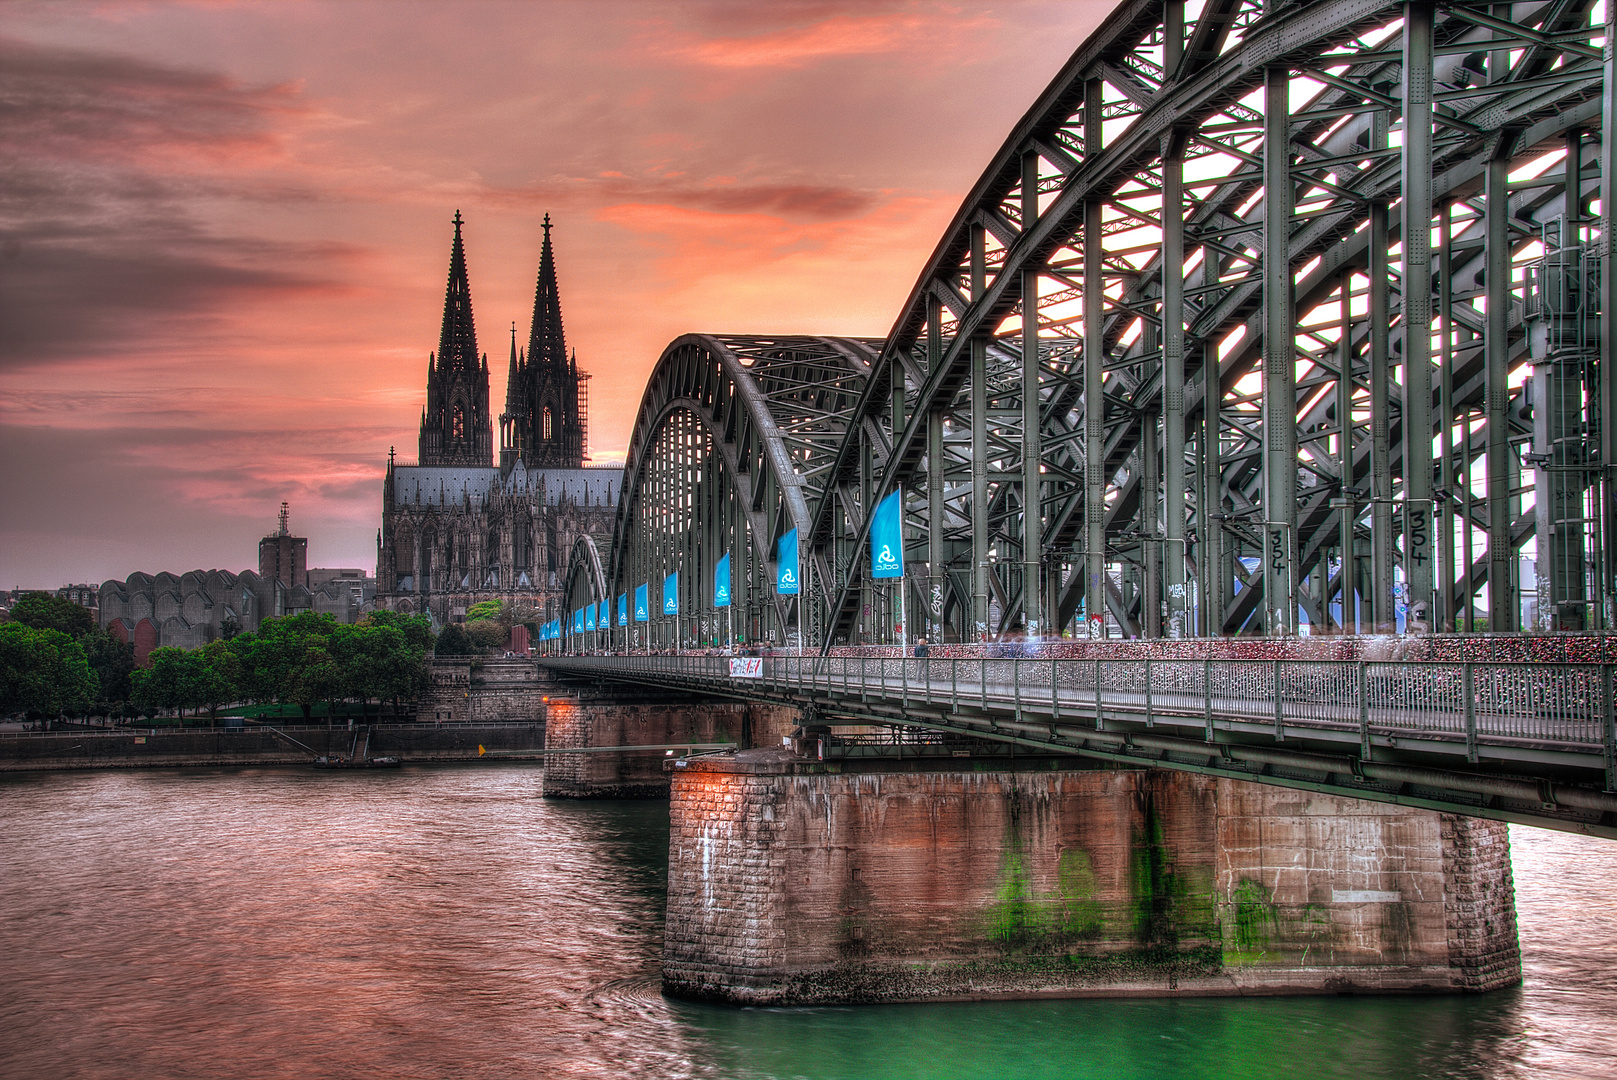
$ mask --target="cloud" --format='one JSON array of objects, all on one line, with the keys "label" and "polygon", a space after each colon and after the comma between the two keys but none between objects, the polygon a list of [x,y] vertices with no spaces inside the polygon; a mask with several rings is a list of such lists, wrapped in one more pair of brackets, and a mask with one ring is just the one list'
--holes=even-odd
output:
[{"label": "cloud", "polygon": [[[0,365],[9,368],[137,349],[163,349],[215,315],[242,305],[343,287],[334,273],[363,250],[352,244],[250,238],[208,226],[204,213],[254,191],[250,173],[285,167],[283,123],[312,114],[289,84],[253,89],[217,74],[164,67],[109,53],[38,47],[0,38]],[[277,198],[297,184],[274,181]]]},{"label": "cloud", "polygon": [[930,54],[936,59],[953,59],[963,41],[998,23],[988,16],[965,17],[948,8],[921,8],[907,4],[895,11],[849,14],[838,5],[790,6],[776,12],[778,18],[797,18],[789,24],[745,35],[709,36],[686,32],[668,34],[658,48],[664,55],[690,63],[717,68],[803,68],[828,59],[893,53]]},{"label": "cloud", "polygon": [[7,37],[0,42],[0,149],[26,149],[30,156],[79,160],[109,160],[159,163],[172,170],[180,159],[228,163],[275,156],[284,144],[277,123],[288,117],[311,114],[293,82],[253,88],[219,73],[160,66],[118,53],[38,46]]},{"label": "cloud", "polygon": [[571,178],[524,188],[486,188],[481,197],[492,204],[514,208],[547,207],[562,202],[574,204],[658,204],[719,214],[745,215],[763,213],[790,219],[822,221],[856,217],[870,210],[882,200],[882,193],[850,186],[763,181],[739,182],[733,177],[714,176],[704,181],[693,181],[683,176],[671,178],[649,174],[639,178],[608,174],[603,176]]}]

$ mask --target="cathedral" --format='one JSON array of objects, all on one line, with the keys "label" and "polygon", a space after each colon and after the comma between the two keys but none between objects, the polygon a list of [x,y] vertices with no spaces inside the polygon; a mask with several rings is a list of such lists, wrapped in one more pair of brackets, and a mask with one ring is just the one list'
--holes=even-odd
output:
[{"label": "cathedral", "polygon": [[611,537],[621,482],[620,469],[584,467],[587,427],[583,374],[566,346],[547,214],[530,333],[526,350],[519,349],[513,323],[505,408],[499,419],[499,460],[494,460],[488,357],[478,350],[460,215],[457,211],[439,345],[429,359],[416,465],[401,464],[390,451],[385,477],[377,559],[377,606],[405,613],[429,613],[437,625],[464,621],[468,607],[483,600],[500,599],[535,609],[541,620],[560,615],[568,562],[578,538],[588,537],[604,552]]}]

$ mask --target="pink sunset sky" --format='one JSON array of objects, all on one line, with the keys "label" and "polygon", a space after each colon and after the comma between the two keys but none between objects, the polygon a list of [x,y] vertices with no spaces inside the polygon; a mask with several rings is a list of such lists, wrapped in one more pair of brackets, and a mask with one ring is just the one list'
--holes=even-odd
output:
[{"label": "pink sunset sky", "polygon": [[501,408],[512,321],[526,342],[544,213],[552,214],[566,333],[590,382],[593,462],[620,462],[646,376],[667,342],[686,331],[884,335],[948,220],[1017,118],[1111,7],[1109,3],[595,3],[4,3],[0,16],[0,587],[50,587],[147,571],[250,567],[283,499],[315,565],[374,568],[382,473],[390,445],[414,460],[428,351],[436,348],[454,211],[462,211],[480,348],[489,354],[494,412]]}]

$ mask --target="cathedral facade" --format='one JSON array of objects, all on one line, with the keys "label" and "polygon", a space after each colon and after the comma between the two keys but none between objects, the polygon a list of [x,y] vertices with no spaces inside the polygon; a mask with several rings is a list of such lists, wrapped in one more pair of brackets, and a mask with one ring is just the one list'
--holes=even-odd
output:
[{"label": "cathedral facade", "polygon": [[585,376],[566,346],[547,214],[528,348],[519,350],[513,327],[505,409],[499,419],[499,461],[495,463],[487,356],[477,346],[461,219],[457,211],[439,347],[429,358],[416,465],[400,464],[390,452],[385,479],[377,558],[377,606],[405,613],[426,613],[439,625],[464,621],[469,607],[483,600],[498,599],[533,608],[541,620],[560,615],[569,559],[582,536],[604,551],[612,533],[621,483],[620,469],[584,467],[587,426],[579,388]]}]

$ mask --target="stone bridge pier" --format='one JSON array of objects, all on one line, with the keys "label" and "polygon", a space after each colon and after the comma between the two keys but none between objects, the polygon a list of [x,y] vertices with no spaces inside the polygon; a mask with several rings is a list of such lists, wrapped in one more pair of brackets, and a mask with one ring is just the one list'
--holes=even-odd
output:
[{"label": "stone bridge pier", "polygon": [[[546,749],[567,750],[598,748],[592,752],[547,754],[543,792],[550,798],[619,798],[666,797],[670,790],[670,775],[665,769],[665,751],[632,749],[689,743],[731,742],[740,748],[781,744],[782,738],[801,723],[798,710],[761,704],[710,700],[662,691],[640,691],[628,686],[610,685],[605,687],[559,688],[546,703]],[[603,747],[626,747],[622,752],[601,752]]]},{"label": "stone bridge pier", "polygon": [[[664,751],[636,748],[697,743],[732,743],[738,748],[778,745],[802,723],[799,711],[789,707],[715,699],[685,692],[557,677],[529,658],[446,658],[433,660],[417,719],[440,726],[445,738],[463,730],[478,732],[462,747],[470,753],[483,741],[496,757],[540,758],[529,729],[537,726],[544,748],[571,752],[544,754],[544,795],[559,798],[617,798],[668,797],[670,782]],[[521,739],[502,739],[501,727],[522,726]]]},{"label": "stone bridge pier", "polygon": [[1086,768],[1070,759],[1003,759],[950,763],[816,762],[777,748],[685,762],[674,776],[664,986],[675,995],[746,1005],[1080,996],[1479,992],[1519,983],[1520,965],[1506,825],[1498,822],[1183,772]]}]

